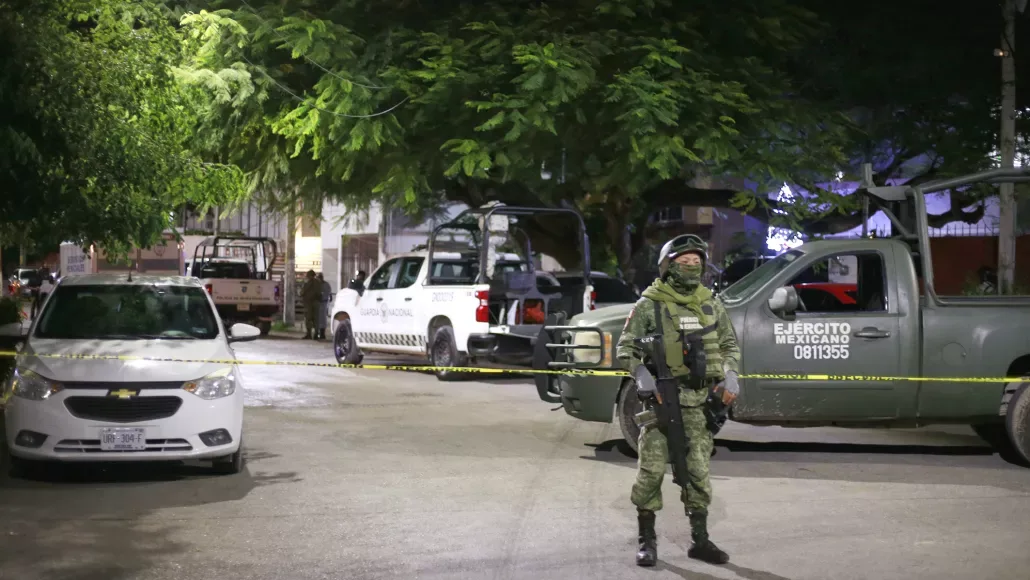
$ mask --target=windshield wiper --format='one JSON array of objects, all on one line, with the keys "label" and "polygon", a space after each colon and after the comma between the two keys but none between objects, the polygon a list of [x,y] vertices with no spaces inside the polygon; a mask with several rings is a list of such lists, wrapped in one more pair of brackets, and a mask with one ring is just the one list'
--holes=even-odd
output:
[{"label": "windshield wiper", "polygon": [[138,338],[148,340],[152,339],[165,340],[196,340],[197,338],[193,336],[189,335],[174,335],[152,334],[142,334],[138,335],[134,335]]}]

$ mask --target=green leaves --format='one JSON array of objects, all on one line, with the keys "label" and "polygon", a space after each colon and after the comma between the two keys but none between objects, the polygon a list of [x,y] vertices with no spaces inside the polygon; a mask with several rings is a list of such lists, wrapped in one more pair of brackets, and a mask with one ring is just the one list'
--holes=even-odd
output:
[{"label": "green leaves", "polygon": [[[301,188],[317,208],[325,197],[359,208],[376,201],[418,213],[442,198],[477,204],[493,199],[531,205],[570,203],[607,219],[638,220],[656,191],[686,190],[686,180],[698,174],[744,178],[763,185],[832,173],[841,162],[841,125],[834,112],[805,97],[792,76],[794,63],[815,25],[812,15],[784,0],[750,3],[608,0],[588,7],[575,3],[530,6],[511,0],[474,3],[443,0],[432,4],[379,0],[337,2],[249,0],[240,10],[187,14],[182,24],[195,58],[182,77],[210,95],[209,116],[203,125],[220,155],[248,172],[252,186],[270,190]],[[542,180],[541,166],[556,174],[564,159],[565,179]],[[686,192],[674,198],[662,195],[672,205],[691,204]]]},{"label": "green leaves", "polygon": [[172,210],[186,202],[199,206],[232,201],[242,195],[241,174],[236,168],[212,163],[193,153],[196,146],[194,129],[202,102],[173,77],[173,68],[182,58],[182,43],[173,23],[164,17],[163,7],[156,2],[119,0],[48,0],[26,4],[16,11],[0,11],[0,42],[9,57],[0,66],[3,81],[0,106],[14,113],[0,127],[0,187],[14,194],[0,199],[0,225],[44,247],[64,241],[98,242],[110,247],[151,243],[169,226]]}]

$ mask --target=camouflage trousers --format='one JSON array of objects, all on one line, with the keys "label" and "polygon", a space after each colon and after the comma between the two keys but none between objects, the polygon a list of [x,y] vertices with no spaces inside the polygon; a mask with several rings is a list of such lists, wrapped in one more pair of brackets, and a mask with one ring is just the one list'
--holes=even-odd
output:
[{"label": "camouflage trousers", "polygon": [[[712,491],[709,476],[710,459],[714,444],[712,432],[708,430],[702,406],[681,408],[685,431],[690,441],[687,459],[689,478],[689,485],[681,489],[681,499],[688,510],[705,510],[711,503]],[[661,486],[665,475],[668,461],[668,451],[666,438],[655,425],[641,431],[638,442],[638,469],[636,479],[631,492],[631,502],[640,509],[658,511],[663,507]]]}]

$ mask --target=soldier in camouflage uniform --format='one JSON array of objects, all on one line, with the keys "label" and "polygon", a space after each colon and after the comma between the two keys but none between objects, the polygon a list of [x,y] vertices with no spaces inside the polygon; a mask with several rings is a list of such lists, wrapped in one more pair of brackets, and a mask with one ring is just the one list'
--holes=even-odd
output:
[{"label": "soldier in camouflage uniform", "polygon": [[[707,244],[695,235],[681,235],[666,243],[659,256],[659,278],[645,290],[628,317],[617,347],[617,356],[636,379],[638,396],[645,401],[651,401],[655,393],[655,377],[643,362],[648,353],[633,340],[656,332],[654,302],[658,302],[662,313],[667,363],[673,375],[681,379],[679,399],[685,430],[690,442],[687,457],[689,485],[682,489],[681,496],[691,527],[692,543],[688,557],[715,564],[725,564],[730,558],[708,538],[707,517],[712,494],[709,476],[709,464],[713,449],[713,435],[708,429],[703,407],[711,391],[728,405],[732,403],[739,391],[737,379],[740,355],[734,330],[722,304],[700,282],[707,259]],[[637,565],[654,566],[658,560],[654,513],[662,508],[661,487],[668,460],[666,437],[655,426],[642,428],[639,438],[639,457],[637,477],[630,497],[638,511],[639,541]],[[690,373],[685,362],[685,335],[700,333],[707,361],[705,375],[700,388],[690,388],[686,380]]]}]

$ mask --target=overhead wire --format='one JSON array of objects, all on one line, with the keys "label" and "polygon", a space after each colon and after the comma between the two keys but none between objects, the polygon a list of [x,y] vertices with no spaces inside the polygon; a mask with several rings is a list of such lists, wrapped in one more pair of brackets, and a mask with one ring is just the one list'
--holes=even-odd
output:
[{"label": "overhead wire", "polygon": [[408,101],[410,97],[406,96],[400,101],[386,110],[364,115],[355,115],[340,113],[319,107],[316,105],[307,103],[307,99],[298,95],[266,72],[259,66],[254,63],[243,54],[241,52],[240,57],[249,64],[261,73],[279,89],[292,97],[299,102],[307,104],[314,109],[324,113],[345,118],[360,119],[364,119],[377,117],[388,114],[395,110]]},{"label": "overhead wire", "polygon": [[[340,80],[371,90],[392,89],[393,87],[364,84],[353,80],[345,78],[325,67],[305,54],[301,54],[302,58],[312,65],[330,75]],[[255,16],[264,22],[269,25],[270,30],[283,41],[283,43],[291,48],[295,48],[284,35],[283,35],[263,17],[258,12],[258,11],[245,0],[240,1],[253,12]]]}]

